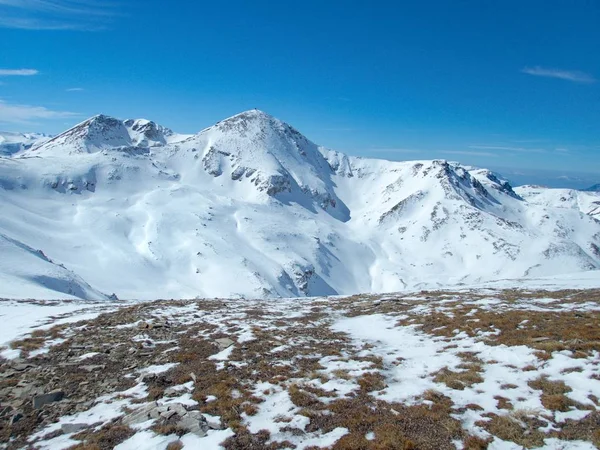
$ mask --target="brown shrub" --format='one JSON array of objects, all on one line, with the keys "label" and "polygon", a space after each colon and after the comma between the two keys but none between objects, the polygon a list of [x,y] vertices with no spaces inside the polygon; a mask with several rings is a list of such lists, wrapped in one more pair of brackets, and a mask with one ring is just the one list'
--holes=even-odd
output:
[{"label": "brown shrub", "polygon": [[490,438],[486,439],[473,435],[469,435],[463,442],[463,450],[486,450],[493,439]]},{"label": "brown shrub", "polygon": [[167,445],[166,450],[179,450],[183,449],[184,446],[183,443],[179,440],[171,442]]},{"label": "brown shrub", "polygon": [[387,387],[384,377],[378,372],[366,372],[358,379],[358,383],[361,389],[366,392],[378,391],[382,390]]}]

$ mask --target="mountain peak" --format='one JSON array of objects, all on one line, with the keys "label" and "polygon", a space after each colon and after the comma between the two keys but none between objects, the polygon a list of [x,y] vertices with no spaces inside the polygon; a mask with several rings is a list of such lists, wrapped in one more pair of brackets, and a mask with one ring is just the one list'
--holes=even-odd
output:
[{"label": "mountain peak", "polygon": [[97,114],[76,125],[69,130],[64,133],[67,133],[73,130],[85,128],[102,129],[106,129],[111,128],[118,127],[123,124],[120,120],[114,117],[103,114]]},{"label": "mountain peak", "polygon": [[264,130],[269,127],[282,128],[285,124],[267,113],[256,109],[241,112],[216,123],[215,127],[224,131],[230,131],[245,132],[253,129],[257,131]]},{"label": "mountain peak", "polygon": [[80,123],[51,139],[45,143],[33,149],[35,151],[49,151],[56,154],[69,153],[93,153],[107,147],[120,147],[130,145],[130,139],[128,131],[123,122],[113,117],[102,114],[98,114]]},{"label": "mountain peak", "polygon": [[73,153],[94,153],[101,150],[120,149],[140,151],[153,147],[166,145],[169,138],[173,137],[174,133],[169,129],[161,126],[152,121],[144,119],[130,119],[123,121],[114,117],[103,114],[98,114],[91,117],[33,149],[35,151],[49,152],[54,154]]},{"label": "mountain peak", "polygon": [[270,120],[275,118],[273,116],[261,110],[257,109],[251,109],[249,110],[243,111],[225,120],[233,119],[238,118],[249,120]]},{"label": "mountain peak", "polygon": [[89,122],[106,122],[119,121],[116,118],[105,114],[100,113],[91,117],[85,121],[84,122],[84,123]]}]

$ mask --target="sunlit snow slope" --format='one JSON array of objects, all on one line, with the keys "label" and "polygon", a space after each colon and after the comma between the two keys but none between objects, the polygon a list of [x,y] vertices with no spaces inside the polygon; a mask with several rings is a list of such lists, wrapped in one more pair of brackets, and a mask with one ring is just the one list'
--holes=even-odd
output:
[{"label": "sunlit snow slope", "polygon": [[0,297],[66,297],[99,298],[115,293],[119,298],[246,297],[322,295],[397,290],[476,283],[507,278],[534,277],[596,269],[600,264],[600,224],[582,208],[557,205],[549,194],[547,202],[518,191],[486,170],[475,170],[444,161],[394,162],[354,158],[319,147],[288,125],[260,111],[254,110],[236,115],[194,135],[180,135],[145,119],[121,121],[100,114],[49,140],[0,160]]}]

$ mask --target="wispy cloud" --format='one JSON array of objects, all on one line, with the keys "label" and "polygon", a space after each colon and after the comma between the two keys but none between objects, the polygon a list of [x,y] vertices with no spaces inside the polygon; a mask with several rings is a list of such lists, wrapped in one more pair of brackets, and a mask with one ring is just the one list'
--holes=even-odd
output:
[{"label": "wispy cloud", "polygon": [[85,90],[84,88],[78,87],[72,87],[74,88],[70,88],[66,89],[66,92],[80,92]]},{"label": "wispy cloud", "polygon": [[544,143],[548,142],[548,139],[536,138],[532,139],[515,139],[510,141],[512,142],[522,144],[534,143],[538,144],[540,143]]},{"label": "wispy cloud", "polygon": [[38,70],[34,69],[0,69],[0,76],[30,76],[35,75],[39,73]]},{"label": "wispy cloud", "polygon": [[66,111],[55,111],[42,106],[37,106],[8,103],[0,99],[0,123],[21,124],[31,124],[38,120],[48,120],[70,118],[79,116],[75,113]]},{"label": "wispy cloud", "polygon": [[0,0],[0,27],[34,30],[74,30],[95,31],[107,28],[111,19],[117,15],[116,4],[105,0]]},{"label": "wispy cloud", "polygon": [[549,68],[545,68],[538,66],[528,67],[522,69],[521,72],[531,75],[536,76],[554,78],[580,83],[595,83],[597,80],[591,75],[584,72]]},{"label": "wispy cloud", "polygon": [[480,150],[496,150],[513,152],[528,153],[546,153],[546,149],[536,148],[530,148],[510,146],[483,145],[470,145],[469,148]]}]

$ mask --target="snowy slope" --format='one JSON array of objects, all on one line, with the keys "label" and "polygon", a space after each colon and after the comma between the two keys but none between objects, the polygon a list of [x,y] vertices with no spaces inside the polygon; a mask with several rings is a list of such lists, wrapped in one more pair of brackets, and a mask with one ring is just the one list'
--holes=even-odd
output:
[{"label": "snowy slope", "polygon": [[9,156],[28,149],[35,145],[39,145],[49,139],[49,137],[43,134],[35,133],[25,133],[3,132],[0,131],[0,156]]},{"label": "snowy slope", "polygon": [[94,300],[106,300],[107,296],[95,290],[79,277],[65,267],[50,260],[42,251],[31,248],[21,242],[12,239],[0,233],[0,283],[3,297],[14,298],[28,297],[37,299],[62,298],[82,298]]},{"label": "snowy slope", "polygon": [[[122,121],[102,115],[94,117],[44,143],[12,157],[0,159],[0,233],[31,248],[42,250],[51,260],[61,264],[99,293],[115,293],[121,298],[229,297],[233,296],[256,297],[345,294],[443,286],[508,278],[537,277],[600,268],[600,224],[578,209],[535,203],[489,172],[442,161],[394,162],[354,158],[315,145],[292,127],[258,110],[240,113],[194,135],[180,135],[145,119]],[[12,281],[0,283],[0,296],[26,297],[38,289],[53,288],[39,279],[11,272],[12,280],[19,280],[17,292]],[[28,267],[26,250],[12,256],[11,268]],[[46,295],[64,296],[55,288]],[[78,297],[93,296],[78,290]]]},{"label": "snowy slope", "polygon": [[[500,278],[511,278],[587,270],[597,267],[597,239],[594,235],[600,231],[598,223],[578,211],[548,210],[535,207],[524,201],[505,183],[486,170],[470,170],[444,161],[392,162],[350,159],[355,177],[340,177],[338,184],[346,193],[340,197],[346,201],[353,212],[352,228],[362,235],[361,242],[370,242],[376,256],[370,269],[374,283],[372,291],[462,283],[470,283]],[[354,197],[351,204],[346,198]]]},{"label": "snowy slope", "polygon": [[515,189],[530,203],[535,204],[543,207],[575,209],[595,217],[600,217],[600,192],[588,190],[584,191],[572,189],[561,189],[527,185],[521,186]]}]

